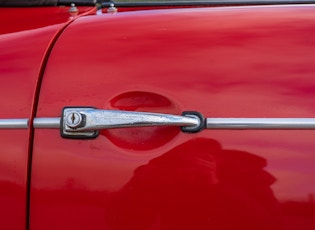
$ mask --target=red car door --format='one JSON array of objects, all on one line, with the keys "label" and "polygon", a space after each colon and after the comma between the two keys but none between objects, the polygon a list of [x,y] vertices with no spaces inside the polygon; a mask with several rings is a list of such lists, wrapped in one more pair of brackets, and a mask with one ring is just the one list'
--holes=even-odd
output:
[{"label": "red car door", "polygon": [[[46,50],[52,38],[61,25],[53,25],[61,22],[65,18],[60,18],[56,21],[51,17],[49,21],[45,20],[37,21],[40,10],[15,8],[0,8],[0,19],[1,23],[0,30],[0,98],[1,111],[0,116],[0,134],[1,140],[0,163],[0,228],[5,229],[24,229],[27,224],[28,218],[28,197],[29,193],[28,189],[29,185],[28,177],[30,158],[30,154],[32,143],[32,135],[31,120],[34,114],[33,108],[36,95],[37,84]],[[28,23],[22,23],[20,22],[27,19]],[[42,10],[47,13],[48,11]]]},{"label": "red car door", "polygon": [[[314,118],[314,95],[315,51],[315,8],[311,6],[267,6],[261,7],[237,7],[140,11],[90,16],[77,19],[63,32],[53,49],[46,68],[42,83],[36,117],[31,178],[30,230],[51,229],[273,229],[314,229],[315,223],[314,193],[315,189],[315,146],[312,120],[300,118]],[[144,123],[119,124],[120,117],[131,118],[122,111],[132,111],[180,115],[185,111],[197,111],[207,118],[205,129],[195,133],[186,132],[177,126],[127,127]],[[83,121],[89,123],[89,115],[83,111],[96,112],[96,123],[103,119],[107,126],[97,132],[90,127],[86,138],[85,132],[76,133]],[[272,118],[270,125],[258,124],[247,118]],[[244,124],[225,126],[232,118],[245,118]],[[297,125],[290,126],[290,121],[281,118],[299,118]],[[63,133],[65,126],[59,122],[61,117],[70,132]],[[196,115],[191,114],[185,117],[196,119]],[[222,122],[210,118],[226,118]],[[66,106],[69,114],[61,112]],[[114,114],[108,111],[117,110]]]},{"label": "red car door", "polygon": [[[1,107],[0,120],[0,134],[1,140],[0,163],[0,228],[5,229],[18,230],[27,228],[29,219],[29,191],[30,183],[29,178],[33,140],[33,132],[32,123],[35,113],[34,107],[36,106],[40,80],[49,47],[54,38],[63,27],[65,23],[69,21],[69,16],[68,8],[50,7],[41,8],[39,7],[29,8],[15,7],[1,7],[0,12],[0,102]],[[84,13],[92,8],[80,7],[80,13]],[[24,2],[20,1],[15,6]],[[0,2],[1,6],[6,3]]]}]

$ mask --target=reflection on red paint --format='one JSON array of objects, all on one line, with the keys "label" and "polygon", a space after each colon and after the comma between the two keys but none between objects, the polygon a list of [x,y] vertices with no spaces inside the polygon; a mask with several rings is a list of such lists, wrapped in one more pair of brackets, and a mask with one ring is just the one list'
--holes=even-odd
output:
[{"label": "reflection on red paint", "polygon": [[111,194],[110,205],[105,216],[113,229],[224,229],[280,229],[279,204],[270,188],[271,184],[275,182],[275,178],[263,169],[267,164],[265,159],[247,152],[222,149],[219,143],[214,140],[198,138],[178,146],[161,156],[151,160],[148,164],[138,167],[130,181],[118,192]]}]

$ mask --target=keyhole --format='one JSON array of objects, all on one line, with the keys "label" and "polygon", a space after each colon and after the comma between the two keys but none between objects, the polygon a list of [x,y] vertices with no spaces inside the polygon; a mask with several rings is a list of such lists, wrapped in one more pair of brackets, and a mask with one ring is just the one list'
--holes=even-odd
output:
[{"label": "keyhole", "polygon": [[80,113],[76,112],[73,112],[69,113],[66,117],[66,123],[69,127],[74,128],[76,128],[80,126],[82,119],[82,115]]},{"label": "keyhole", "polygon": [[76,114],[72,113],[72,118],[71,116],[72,124],[74,124],[74,122],[76,118],[75,119],[75,115]]}]

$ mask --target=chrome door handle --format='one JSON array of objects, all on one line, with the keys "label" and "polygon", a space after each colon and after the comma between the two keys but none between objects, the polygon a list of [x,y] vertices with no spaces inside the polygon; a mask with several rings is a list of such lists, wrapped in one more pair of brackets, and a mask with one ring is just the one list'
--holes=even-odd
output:
[{"label": "chrome door handle", "polygon": [[176,115],[157,113],[110,110],[102,110],[94,108],[89,108],[67,107],[63,109],[61,121],[61,136],[68,138],[92,138],[98,136],[99,130],[106,129],[136,127],[163,126],[181,126],[184,132],[195,132],[200,131],[201,128],[205,127],[204,119],[199,113],[191,112],[186,112],[181,115]]}]

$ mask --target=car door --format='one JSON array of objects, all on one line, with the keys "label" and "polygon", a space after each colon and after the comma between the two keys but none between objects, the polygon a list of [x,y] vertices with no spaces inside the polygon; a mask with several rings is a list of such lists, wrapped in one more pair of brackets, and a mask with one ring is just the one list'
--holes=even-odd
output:
[{"label": "car door", "polygon": [[[40,85],[40,81],[43,72],[47,54],[54,39],[69,20],[69,8],[63,7],[29,7],[25,8],[26,1],[1,1],[0,14],[0,89],[0,135],[1,139],[0,162],[0,228],[5,229],[18,230],[28,228],[29,224],[29,213],[30,177],[33,140],[33,119],[36,112],[36,108]],[[90,7],[79,7],[78,15],[83,14],[87,14],[89,10],[95,10]],[[35,6],[34,1],[27,1],[29,6]],[[16,7],[2,7],[12,5]]]},{"label": "car door", "polygon": [[[22,8],[0,8],[1,21],[0,38],[0,103],[1,107],[0,120],[0,137],[1,141],[0,160],[0,228],[13,230],[24,229],[28,225],[29,177],[31,158],[33,128],[32,127],[32,120],[34,113],[34,103],[37,93],[37,83],[41,72],[42,62],[47,48],[52,38],[61,26],[60,24],[63,18],[60,16],[56,22],[53,17],[48,20],[37,20],[41,15],[37,13],[42,9],[30,9],[26,10]],[[25,19],[29,23],[20,23]],[[49,12],[46,8],[46,17]]]},{"label": "car door", "polygon": [[[30,229],[232,229],[297,229],[313,229],[315,225],[314,192],[314,177],[315,149],[313,123],[314,113],[313,91],[315,67],[314,59],[315,43],[311,38],[314,31],[314,7],[238,7],[141,11],[83,17],[76,20],[65,30],[56,43],[49,58],[42,83],[37,113],[34,122],[35,129],[32,168],[30,206]],[[141,127],[144,123],[133,121],[125,111],[146,112],[151,114],[134,114],[137,119],[146,119],[148,115],[154,116],[177,115],[176,119],[186,118],[197,119],[200,129],[188,130],[189,124],[164,125],[159,123],[150,127]],[[89,121],[89,112],[96,114],[99,133],[92,128],[80,132],[75,132]],[[208,118],[205,124],[199,113]],[[118,122],[127,118],[127,123],[123,125]],[[249,118],[267,118],[267,120],[253,120]],[[294,118],[292,122],[283,118]]]}]

